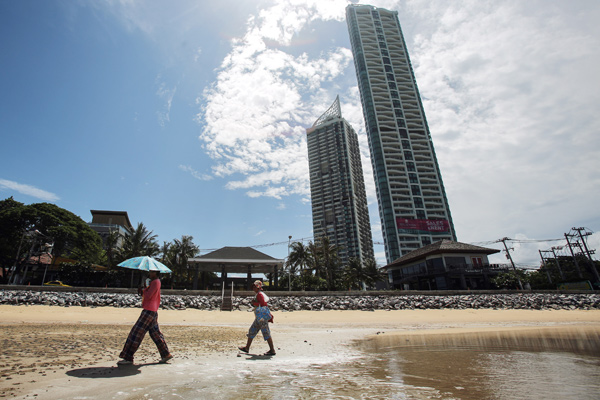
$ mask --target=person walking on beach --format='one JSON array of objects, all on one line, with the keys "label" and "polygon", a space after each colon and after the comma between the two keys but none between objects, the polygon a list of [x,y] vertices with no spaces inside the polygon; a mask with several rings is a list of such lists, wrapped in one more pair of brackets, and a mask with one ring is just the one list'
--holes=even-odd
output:
[{"label": "person walking on beach", "polygon": [[149,276],[150,282],[148,286],[138,290],[138,294],[142,294],[142,311],[140,316],[131,330],[119,357],[118,365],[128,365],[133,363],[134,355],[142,341],[146,333],[149,332],[152,339],[157,347],[161,357],[160,363],[164,363],[173,358],[169,351],[166,343],[158,325],[158,309],[160,305],[160,294],[161,284],[158,271],[149,271]]},{"label": "person walking on beach", "polygon": [[262,281],[258,280],[254,282],[253,289],[256,294],[252,304],[255,308],[254,312],[255,314],[255,319],[248,332],[247,337],[247,344],[243,347],[238,347],[239,350],[243,352],[248,353],[252,342],[260,330],[264,339],[268,343],[270,350],[263,355],[273,356],[276,354],[268,323],[273,321],[273,316],[268,307],[268,297],[262,290]]}]

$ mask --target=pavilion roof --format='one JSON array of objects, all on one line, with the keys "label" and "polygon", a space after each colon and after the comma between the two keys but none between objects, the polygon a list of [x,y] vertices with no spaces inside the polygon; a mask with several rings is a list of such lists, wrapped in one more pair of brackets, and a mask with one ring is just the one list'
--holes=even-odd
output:
[{"label": "pavilion roof", "polygon": [[253,273],[264,273],[273,272],[274,266],[279,268],[284,264],[284,259],[277,259],[261,252],[250,247],[224,247],[198,257],[189,259],[187,263],[191,266],[198,267],[200,271],[221,272],[224,266],[226,272],[241,273],[246,273],[250,265]]}]

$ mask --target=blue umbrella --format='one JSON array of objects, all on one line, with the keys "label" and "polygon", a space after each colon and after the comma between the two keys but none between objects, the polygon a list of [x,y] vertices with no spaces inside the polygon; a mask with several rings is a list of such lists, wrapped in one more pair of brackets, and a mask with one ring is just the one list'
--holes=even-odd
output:
[{"label": "blue umbrella", "polygon": [[131,269],[146,271],[157,271],[163,273],[171,273],[172,271],[162,263],[150,257],[146,256],[137,257],[126,260],[117,265],[118,266]]}]

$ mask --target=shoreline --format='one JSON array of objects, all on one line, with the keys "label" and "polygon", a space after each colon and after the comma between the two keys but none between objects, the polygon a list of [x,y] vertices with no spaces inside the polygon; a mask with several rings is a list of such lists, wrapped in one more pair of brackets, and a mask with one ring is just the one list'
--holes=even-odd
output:
[{"label": "shoreline", "polygon": [[[247,359],[237,353],[237,346],[245,344],[245,334],[253,319],[253,313],[245,311],[159,310],[159,323],[175,359],[168,365],[158,365],[156,349],[147,335],[135,357],[140,366],[133,376],[123,376],[123,371],[115,366],[118,354],[131,327],[139,315],[140,308],[33,306],[0,305],[0,329],[5,347],[1,361],[5,366],[0,377],[0,397],[27,396],[41,398],[73,398],[101,390],[104,379],[89,379],[101,377],[109,378],[115,389],[125,392],[134,388],[156,385],[156,381],[168,377],[194,382],[198,374],[209,374],[204,370],[223,370],[242,375],[249,366],[248,362],[265,362],[287,368],[291,365],[306,368],[314,364],[343,363],[361,356],[360,343],[393,341],[398,337],[459,339],[478,332],[484,335],[533,335],[572,330],[580,326],[585,332],[600,333],[600,310],[473,310],[312,311],[274,312],[275,323],[270,325],[278,355],[271,360]],[[252,347],[252,352],[259,355],[268,348],[259,334]],[[102,398],[113,398],[107,393]]]},{"label": "shoreline", "polygon": [[[279,324],[329,326],[347,325],[357,327],[367,327],[379,326],[397,330],[412,329],[421,329],[422,325],[456,327],[466,324],[473,326],[497,324],[536,325],[570,323],[591,323],[600,324],[600,310],[535,310],[513,309],[425,309],[423,310],[383,310],[365,311],[361,310],[289,311],[273,311],[275,318],[275,328]],[[46,323],[117,324],[133,325],[142,308],[89,307],[74,306],[70,307],[35,305],[24,306],[0,305],[0,325],[10,323]],[[252,322],[253,313],[249,311],[228,311],[191,309],[179,310],[167,310],[159,309],[159,320],[161,325],[212,326],[245,326]]]}]

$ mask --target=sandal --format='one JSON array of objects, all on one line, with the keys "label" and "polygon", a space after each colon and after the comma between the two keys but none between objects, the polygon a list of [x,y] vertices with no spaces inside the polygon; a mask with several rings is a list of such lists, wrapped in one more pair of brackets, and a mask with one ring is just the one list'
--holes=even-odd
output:
[{"label": "sandal", "polygon": [[269,352],[264,353],[264,356],[275,356],[276,354],[276,352],[271,350],[267,351]]},{"label": "sandal", "polygon": [[248,353],[249,351],[250,350],[246,348],[248,347],[238,347],[239,350],[245,353]]}]

